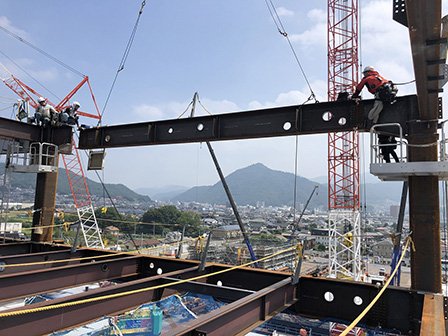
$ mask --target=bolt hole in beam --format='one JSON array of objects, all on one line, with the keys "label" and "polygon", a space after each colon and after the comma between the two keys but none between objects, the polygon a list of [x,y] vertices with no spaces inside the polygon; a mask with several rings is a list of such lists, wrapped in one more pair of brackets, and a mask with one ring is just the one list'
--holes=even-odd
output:
[{"label": "bolt hole in beam", "polygon": [[200,122],[197,126],[197,130],[201,132],[202,130],[203,132],[204,127],[205,126],[201,123]]},{"label": "bolt hole in beam", "polygon": [[150,263],[149,266],[150,269],[153,269],[155,267],[154,263]]},{"label": "bolt hole in beam", "polygon": [[363,301],[363,299],[361,297],[357,296],[356,295],[353,299],[354,304],[358,306],[362,305]]},{"label": "bolt hole in beam", "polygon": [[107,264],[102,264],[101,267],[101,271],[105,272],[109,270],[109,268]]},{"label": "bolt hole in beam", "polygon": [[175,131],[174,130],[171,126],[168,130],[168,133],[171,134]]},{"label": "bolt hole in beam", "polygon": [[332,121],[333,116],[332,112],[327,111],[322,114],[322,119],[326,122],[330,121],[331,119]]},{"label": "bolt hole in beam", "polygon": [[338,121],[338,124],[342,126],[346,124],[347,121],[345,117],[341,117]]},{"label": "bolt hole in beam", "polygon": [[291,122],[285,122],[283,126],[283,129],[286,131],[290,130],[292,126]]},{"label": "bolt hole in beam", "polygon": [[221,280],[218,280],[217,282],[217,286],[223,286],[223,284]]},{"label": "bolt hole in beam", "polygon": [[2,272],[6,269],[5,268],[4,266],[7,264],[3,261],[0,261],[0,272]]},{"label": "bolt hole in beam", "polygon": [[111,138],[110,135],[106,135],[104,140],[105,140],[106,143],[110,142]]},{"label": "bolt hole in beam", "polygon": [[160,268],[157,269],[157,274],[160,275],[163,273],[163,270]]},{"label": "bolt hole in beam", "polygon": [[334,299],[334,294],[331,292],[325,292],[324,297],[324,299],[328,302],[332,302]]}]

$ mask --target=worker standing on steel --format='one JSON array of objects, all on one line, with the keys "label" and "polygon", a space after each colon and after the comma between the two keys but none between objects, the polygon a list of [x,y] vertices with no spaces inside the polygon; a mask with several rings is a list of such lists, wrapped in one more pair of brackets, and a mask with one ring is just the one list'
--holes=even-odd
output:
[{"label": "worker standing on steel", "polygon": [[53,120],[54,120],[57,113],[53,106],[52,106],[46,102],[48,101],[43,97],[39,97],[38,100],[38,105],[35,110],[35,116],[34,118],[37,125],[47,126],[51,125]]},{"label": "worker standing on steel", "polygon": [[365,85],[369,92],[375,95],[375,101],[373,107],[368,114],[368,118],[373,124],[377,123],[381,112],[383,109],[383,103],[392,103],[395,101],[395,97],[398,90],[395,87],[392,82],[384,78],[371,66],[366,66],[363,72],[363,78],[360,83],[356,86],[356,90],[352,96],[352,99],[358,99],[361,91]]},{"label": "worker standing on steel", "polygon": [[386,163],[390,163],[390,156],[391,154],[397,164],[398,162],[399,164],[399,159],[395,151],[397,147],[397,142],[394,136],[379,134],[378,136],[378,140],[383,158]]}]

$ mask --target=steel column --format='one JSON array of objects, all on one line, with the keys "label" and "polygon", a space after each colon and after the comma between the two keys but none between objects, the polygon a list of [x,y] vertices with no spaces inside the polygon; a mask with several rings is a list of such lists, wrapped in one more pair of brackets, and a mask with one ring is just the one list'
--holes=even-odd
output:
[{"label": "steel column", "polygon": [[[434,61],[440,61],[440,44],[430,42],[440,40],[441,34],[441,0],[429,1],[406,0],[406,6],[407,18],[411,43],[419,106],[419,121],[411,123],[409,142],[411,146],[409,152],[409,161],[437,161],[437,134],[438,106],[439,81],[430,80],[435,76],[439,76],[440,68],[440,63]],[[411,270],[412,288],[437,293],[441,292],[440,228],[439,207],[439,190],[437,177],[409,177],[410,227],[417,250],[411,254]]]},{"label": "steel column", "polygon": [[[55,205],[56,199],[57,181],[58,173],[57,171],[53,173],[38,173],[37,175],[33,219],[33,227],[34,229],[31,237],[32,241],[41,242],[52,242],[53,228],[51,227],[54,222]],[[42,230],[38,226],[46,226]]]}]

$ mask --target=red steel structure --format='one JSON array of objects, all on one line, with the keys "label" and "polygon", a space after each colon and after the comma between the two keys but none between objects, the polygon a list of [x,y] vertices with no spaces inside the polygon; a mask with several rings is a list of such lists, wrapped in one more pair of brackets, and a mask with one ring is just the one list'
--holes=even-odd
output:
[{"label": "red steel structure", "polygon": [[[84,236],[87,247],[104,247],[99,231],[87,182],[82,166],[81,160],[76,143],[72,139],[72,149],[73,155],[62,155],[63,160],[69,184]],[[43,96],[16,77],[12,74],[7,78],[3,80],[4,84],[17,94],[21,98],[26,101],[35,109],[38,105],[35,97]],[[88,76],[84,76],[80,83],[71,91],[56,105],[47,99],[48,103],[55,107],[56,111],[60,112],[66,108],[69,101],[78,91],[83,85],[87,84],[96,110],[96,114],[91,114],[86,112],[78,111],[78,115],[100,120],[101,116],[93,91],[90,84]]]},{"label": "red steel structure", "polygon": [[[328,101],[335,101],[340,92],[353,92],[358,80],[358,0],[328,0]],[[328,138],[328,210],[358,210],[360,205],[359,192],[359,135],[357,131],[336,133],[329,133]]]}]

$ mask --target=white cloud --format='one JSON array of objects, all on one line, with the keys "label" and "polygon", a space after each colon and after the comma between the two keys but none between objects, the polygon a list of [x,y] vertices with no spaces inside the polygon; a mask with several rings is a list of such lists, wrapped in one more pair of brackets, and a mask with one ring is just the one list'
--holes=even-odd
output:
[{"label": "white cloud", "polygon": [[[280,106],[295,105],[302,104],[306,102],[310,96],[310,92],[307,86],[299,90],[293,90],[285,92],[279,94],[274,101],[268,101],[262,102],[256,101],[251,101],[248,105],[248,109],[257,109],[273,107]],[[326,101],[326,90],[327,84],[325,81],[317,80],[310,83],[312,89],[315,94],[318,101]]]},{"label": "white cloud", "polygon": [[[190,102],[168,102],[168,103],[157,105],[152,105],[143,103],[132,108],[132,114],[138,119],[132,121],[142,121],[159,120],[174,119],[180,117],[184,118],[189,117],[191,108],[189,106]],[[200,98],[203,108],[200,103],[196,104],[195,116],[213,114],[228,113],[242,110],[234,103],[227,100],[223,100],[219,101],[206,98]]]},{"label": "white cloud", "polygon": [[327,30],[326,15],[325,11],[318,9],[313,9],[307,13],[307,17],[309,18],[312,23],[311,27],[303,32],[299,34],[290,34],[290,39],[294,42],[298,42],[307,45],[312,45],[325,46],[327,38]]},{"label": "white cloud", "polygon": [[276,7],[277,14],[280,16],[294,16],[294,11],[292,11],[284,7],[278,7],[277,9]]},{"label": "white cloud", "polygon": [[5,16],[0,16],[0,25],[13,33],[20,36],[20,37],[28,39],[29,37],[28,33],[25,31],[14,26],[9,19]]}]

